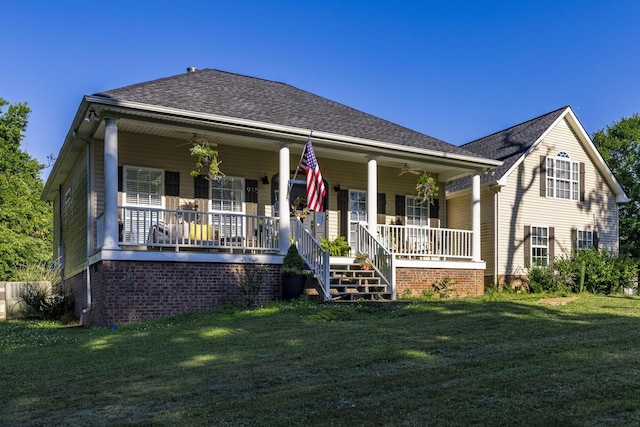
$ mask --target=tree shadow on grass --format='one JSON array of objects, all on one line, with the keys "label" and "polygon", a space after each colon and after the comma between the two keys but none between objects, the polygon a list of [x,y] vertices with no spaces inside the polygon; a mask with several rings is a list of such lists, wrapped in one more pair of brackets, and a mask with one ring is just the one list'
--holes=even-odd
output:
[{"label": "tree shadow on grass", "polygon": [[638,298],[585,297],[564,306],[544,306],[535,302],[454,300],[421,303],[395,307],[356,305],[273,304],[262,309],[186,315],[122,327],[115,330],[54,331],[53,335],[65,337],[49,345],[37,346],[34,339],[15,351],[4,353],[11,361],[2,369],[31,376],[11,376],[15,385],[4,397],[7,406],[0,424],[37,425],[83,422],[90,424],[224,424],[232,425],[347,424],[420,424],[425,422],[446,425],[499,424],[570,421],[570,425],[607,417],[625,423],[637,415],[617,389],[640,390],[639,372],[628,369],[637,362],[640,339],[631,324],[638,322]]}]

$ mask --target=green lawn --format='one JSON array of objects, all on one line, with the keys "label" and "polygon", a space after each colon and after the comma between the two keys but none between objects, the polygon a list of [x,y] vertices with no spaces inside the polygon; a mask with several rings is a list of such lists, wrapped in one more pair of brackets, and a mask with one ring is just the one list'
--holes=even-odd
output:
[{"label": "green lawn", "polygon": [[640,298],[584,296],[565,305],[540,304],[536,299],[500,296],[489,298],[424,302],[404,306],[320,305],[309,303],[281,303],[254,310],[221,310],[108,329],[65,327],[46,322],[0,321],[0,425],[247,425],[437,425],[546,425],[637,425],[640,421]]}]

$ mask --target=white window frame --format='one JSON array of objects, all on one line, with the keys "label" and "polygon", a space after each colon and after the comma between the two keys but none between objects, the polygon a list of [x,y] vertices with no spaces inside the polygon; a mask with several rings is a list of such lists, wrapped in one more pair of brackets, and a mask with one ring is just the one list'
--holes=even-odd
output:
[{"label": "white window frame", "polygon": [[416,204],[417,198],[413,196],[405,196],[405,209],[406,225],[425,226],[430,226],[430,209],[431,205],[428,199],[420,203]]},{"label": "white window frame", "polygon": [[[549,265],[549,227],[532,225],[530,228],[530,264],[532,267]],[[540,235],[536,232],[544,230],[544,235]],[[544,252],[544,255],[541,253]]]},{"label": "white window frame", "polygon": [[556,155],[547,157],[546,162],[546,197],[563,200],[579,201],[580,189],[580,163],[572,161],[569,155],[566,151],[559,151]]},{"label": "white window frame", "polygon": [[576,248],[579,250],[583,249],[587,249],[593,246],[594,242],[594,234],[593,230],[583,229],[578,229],[576,235]]},{"label": "white window frame", "polygon": [[[209,186],[209,211],[213,213],[222,214],[222,215],[213,215],[209,222],[216,230],[215,235],[221,238],[233,239],[234,245],[241,244],[234,239],[239,238],[244,239],[246,227],[244,214],[246,209],[245,198],[245,178],[230,176],[225,176],[215,180],[211,180]],[[220,206],[214,206],[214,200],[213,196],[214,190],[219,191],[223,194],[227,192],[232,195],[234,194],[239,197],[231,197],[226,201],[231,205],[231,209],[225,208],[225,198],[220,198]],[[228,181],[233,181],[231,188],[223,188],[219,184]],[[225,214],[237,214],[235,215],[224,215]],[[236,205],[237,209],[232,208]]]},{"label": "white window frame", "polygon": [[[212,212],[218,212],[244,214],[245,212],[245,179],[243,178],[230,176],[226,176],[219,179],[210,181],[209,190],[209,210]],[[237,209],[225,209],[224,205],[225,203],[225,199],[220,199],[222,204],[220,209],[214,206],[213,194],[214,190],[227,191],[238,194],[239,196],[239,203],[235,198],[231,198],[226,201],[239,207]],[[239,187],[235,188],[233,185],[231,189],[221,188],[217,184],[230,180],[239,183]]]},{"label": "white window frame", "polygon": [[[123,205],[135,207],[165,209],[164,178],[164,170],[155,168],[128,165],[124,165],[122,169],[123,201]],[[145,210],[141,216],[139,212],[131,211],[131,217],[124,217],[123,237],[125,242],[138,243],[143,243],[147,241],[146,237],[153,225],[164,220],[164,211],[149,211]],[[157,192],[137,192],[138,195],[135,202],[129,200],[129,195],[135,192],[129,188],[129,184],[128,175],[130,171],[147,172],[158,175],[159,182],[157,186]],[[141,203],[140,194],[145,195],[147,200]],[[151,203],[156,194],[158,203]]]}]

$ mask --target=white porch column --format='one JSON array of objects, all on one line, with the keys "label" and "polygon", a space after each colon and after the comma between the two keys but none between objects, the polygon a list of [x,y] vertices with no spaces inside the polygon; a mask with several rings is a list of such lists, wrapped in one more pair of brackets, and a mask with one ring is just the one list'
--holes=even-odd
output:
[{"label": "white porch column", "polygon": [[475,173],[472,178],[472,195],[471,199],[472,225],[472,261],[481,261],[481,220],[480,197],[480,173]]},{"label": "white porch column", "polygon": [[105,125],[104,154],[104,190],[105,194],[104,205],[104,238],[103,249],[119,249],[118,212],[117,206],[118,202],[118,137],[117,120],[112,118],[105,118]]},{"label": "white porch column", "polygon": [[367,208],[367,223],[369,231],[373,236],[377,236],[377,161],[376,157],[371,156],[367,158],[368,162],[367,175],[367,200],[366,204]]},{"label": "white porch column", "polygon": [[280,149],[279,154],[279,186],[278,190],[279,218],[280,227],[279,232],[279,250],[282,255],[286,254],[289,246],[290,230],[290,203],[288,195],[288,190],[290,174],[290,154],[289,145],[283,144]]}]

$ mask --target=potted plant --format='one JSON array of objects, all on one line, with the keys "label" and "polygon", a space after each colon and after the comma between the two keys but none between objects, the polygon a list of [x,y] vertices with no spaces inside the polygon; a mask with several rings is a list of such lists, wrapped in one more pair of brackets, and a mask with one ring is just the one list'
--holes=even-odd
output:
[{"label": "potted plant", "polygon": [[330,256],[338,256],[343,257],[348,255],[351,248],[350,247],[344,236],[337,236],[334,240],[330,240],[326,238],[322,238],[320,243],[322,248],[328,252]]},{"label": "potted plant", "polygon": [[373,264],[368,254],[359,252],[356,255],[356,262],[361,266],[359,267],[363,270],[370,270],[373,266]]},{"label": "potted plant", "polygon": [[434,177],[423,172],[418,178],[416,186],[416,196],[420,204],[426,201],[432,204],[434,199],[438,197],[439,189],[437,181]]},{"label": "potted plant", "polygon": [[195,168],[190,173],[191,176],[196,177],[202,174],[202,169],[204,169],[204,177],[211,180],[216,180],[223,176],[224,176],[219,167],[221,162],[218,158],[218,151],[211,147],[211,145],[206,141],[200,141],[198,142],[194,142],[190,150],[191,155],[195,158]]},{"label": "potted plant", "polygon": [[300,297],[303,293],[306,280],[306,272],[305,274],[306,265],[302,257],[301,257],[295,244],[291,244],[284,258],[281,270],[282,278],[282,300],[290,300]]}]

